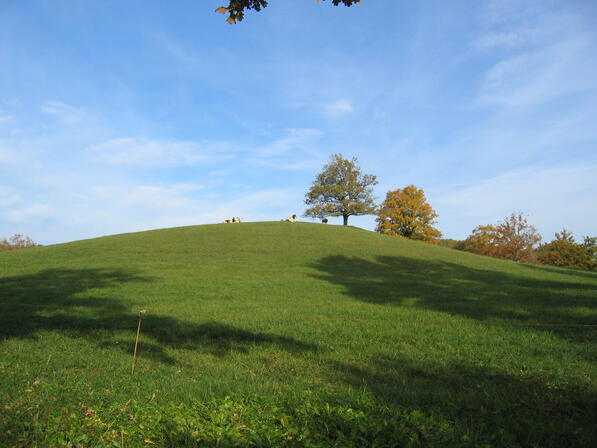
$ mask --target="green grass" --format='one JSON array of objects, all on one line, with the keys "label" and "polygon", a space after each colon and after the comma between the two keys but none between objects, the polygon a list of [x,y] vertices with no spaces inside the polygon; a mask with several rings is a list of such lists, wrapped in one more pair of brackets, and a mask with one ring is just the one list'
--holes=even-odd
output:
[{"label": "green grass", "polygon": [[[597,274],[507,262],[350,228],[301,223],[246,223],[177,228],[99,238],[65,244],[0,253],[0,446],[19,447],[77,446],[379,446],[529,446],[544,447],[597,446],[597,388],[597,314]],[[130,373],[138,311],[149,310],[142,323],[140,353],[135,376]]]}]

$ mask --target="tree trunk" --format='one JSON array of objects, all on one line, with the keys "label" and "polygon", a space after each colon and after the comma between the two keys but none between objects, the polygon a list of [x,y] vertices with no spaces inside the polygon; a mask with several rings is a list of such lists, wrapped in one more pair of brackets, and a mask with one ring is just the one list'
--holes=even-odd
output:
[{"label": "tree trunk", "polygon": [[346,226],[347,226],[348,222],[348,219],[349,215],[343,215],[343,225]]}]

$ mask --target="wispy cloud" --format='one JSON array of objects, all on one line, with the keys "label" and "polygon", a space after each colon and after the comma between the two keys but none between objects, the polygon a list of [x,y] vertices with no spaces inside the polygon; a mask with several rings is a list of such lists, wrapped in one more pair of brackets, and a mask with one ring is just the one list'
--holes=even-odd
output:
[{"label": "wispy cloud", "polygon": [[7,115],[0,115],[0,125],[3,125],[10,124],[14,123],[14,119],[11,116]]},{"label": "wispy cloud", "polygon": [[527,106],[539,104],[555,99],[562,96],[584,91],[597,89],[597,62],[593,62],[595,35],[580,35],[536,52],[523,53],[501,61],[488,70],[484,77],[481,87],[479,98],[481,103],[496,104],[511,106]]},{"label": "wispy cloud", "polygon": [[72,125],[76,125],[88,120],[89,114],[85,108],[77,107],[56,101],[49,101],[40,106],[40,110],[45,113],[52,116],[64,124],[72,126]]},{"label": "wispy cloud", "polygon": [[44,219],[53,215],[54,211],[50,205],[42,203],[35,203],[19,206],[8,210],[5,216],[10,221],[19,225],[26,224],[32,220]]},{"label": "wispy cloud", "polygon": [[329,118],[334,119],[349,113],[353,112],[353,105],[351,101],[347,100],[336,100],[323,104],[322,108],[325,115]]},{"label": "wispy cloud", "polygon": [[283,135],[279,138],[275,138],[270,142],[263,145],[252,148],[248,148],[246,157],[244,160],[247,164],[279,170],[300,170],[312,167],[320,162],[321,157],[319,153],[318,142],[325,134],[320,130],[312,128],[288,128],[283,131]]},{"label": "wispy cloud", "polygon": [[97,207],[97,211],[84,218],[93,227],[95,219],[110,220],[105,224],[109,227],[103,232],[136,231],[156,228],[211,223],[218,223],[233,216],[240,216],[248,220],[263,220],[278,219],[288,211],[288,205],[301,199],[301,192],[285,188],[278,189],[246,190],[241,187],[225,194],[207,189],[204,185],[184,184],[159,184],[155,185],[116,185],[96,186],[89,190],[85,200],[90,204],[110,204]]},{"label": "wispy cloud", "polygon": [[533,167],[510,171],[495,177],[465,185],[443,187],[441,191],[434,190],[429,195],[433,205],[439,212],[446,234],[462,238],[477,225],[494,223],[514,212],[523,212],[529,215],[529,221],[537,226],[544,236],[549,237],[564,226],[582,234],[596,233],[593,223],[597,221],[597,209],[594,205],[597,188],[597,164],[564,166],[557,168]]},{"label": "wispy cloud", "polygon": [[205,189],[203,185],[186,183],[188,184],[168,184],[148,185],[116,186],[110,185],[93,187],[90,191],[90,196],[99,200],[114,200],[114,197],[124,207],[143,207],[159,214],[169,214],[171,210],[179,210],[189,207],[191,210],[195,204],[195,200],[191,195],[195,192]]},{"label": "wispy cloud", "polygon": [[293,150],[302,150],[301,146],[318,139],[323,136],[323,132],[317,129],[309,128],[289,128],[284,131],[284,136],[276,139],[269,143],[261,147],[255,148],[254,154],[259,157],[263,157],[282,156]]},{"label": "wispy cloud", "polygon": [[510,107],[521,107],[539,105],[570,94],[597,90],[597,63],[593,57],[597,40],[597,33],[577,11],[573,13],[560,4],[558,9],[548,2],[535,1],[517,2],[500,0],[487,3],[483,9],[482,31],[472,44],[477,50],[492,51],[501,58],[485,72],[482,80],[478,98],[481,103],[500,105]]},{"label": "wispy cloud", "polygon": [[[475,48],[482,51],[505,50],[513,51],[517,49],[528,49],[553,44],[565,36],[579,32],[583,29],[582,19],[570,13],[561,11],[557,12],[547,9],[536,11],[533,15],[525,14],[507,22],[485,24],[482,33],[474,38],[473,44]],[[509,16],[516,15],[511,9]]]},{"label": "wispy cloud", "polygon": [[10,165],[15,165],[24,160],[22,158],[17,151],[15,151],[8,145],[3,144],[0,140],[0,164],[5,168]]},{"label": "wispy cloud", "polygon": [[221,143],[199,143],[187,141],[162,141],[146,139],[126,138],[116,138],[90,147],[89,152],[93,155],[93,159],[97,162],[119,165],[152,166],[170,167],[175,166],[185,166],[218,162],[234,157],[227,146]]},{"label": "wispy cloud", "polygon": [[552,0],[528,0],[524,1],[518,0],[490,0],[482,4],[481,14],[480,16],[483,23],[488,26],[494,26],[527,20],[540,15],[559,2]]},{"label": "wispy cloud", "polygon": [[0,185],[0,207],[8,207],[18,203],[22,200],[22,196],[19,192],[12,188],[7,187]]}]

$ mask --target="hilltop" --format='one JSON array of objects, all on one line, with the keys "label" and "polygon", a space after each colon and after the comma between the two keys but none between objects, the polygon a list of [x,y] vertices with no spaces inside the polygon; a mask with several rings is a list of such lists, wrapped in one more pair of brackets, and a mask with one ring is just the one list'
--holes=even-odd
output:
[{"label": "hilltop", "polygon": [[[197,443],[230,443],[266,445],[364,445],[375,442],[431,445],[548,446],[582,446],[595,442],[595,391],[597,274],[514,263],[366,231],[356,228],[304,223],[271,222],[194,226],[117,235],[0,254],[0,394],[6,398],[0,413],[1,446],[108,445],[124,440],[128,445],[193,446]],[[148,310],[142,326],[138,373],[130,374],[131,352],[140,309]]]}]

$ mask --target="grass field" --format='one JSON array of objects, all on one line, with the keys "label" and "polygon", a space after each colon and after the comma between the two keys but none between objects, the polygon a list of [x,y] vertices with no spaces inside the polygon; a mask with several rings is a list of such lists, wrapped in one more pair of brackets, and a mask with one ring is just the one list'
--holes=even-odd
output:
[{"label": "grass field", "polygon": [[[126,234],[45,247],[0,253],[0,447],[101,446],[132,447],[153,446],[456,446],[597,447],[597,274],[502,261],[350,228],[301,223],[246,223],[189,227]],[[142,322],[140,352],[135,374],[131,375],[132,349],[140,309],[148,310]]]}]

